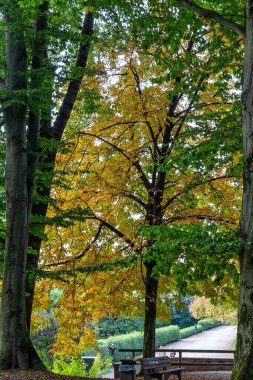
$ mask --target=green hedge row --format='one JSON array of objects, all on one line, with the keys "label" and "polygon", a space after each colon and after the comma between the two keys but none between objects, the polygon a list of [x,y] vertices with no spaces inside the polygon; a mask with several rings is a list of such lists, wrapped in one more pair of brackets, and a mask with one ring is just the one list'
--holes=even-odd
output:
[{"label": "green hedge row", "polygon": [[[180,330],[180,335],[181,339],[183,339],[187,337],[191,336],[195,334],[195,327],[193,326],[191,326]],[[203,327],[202,326],[198,324],[197,327],[197,333],[199,333],[203,331]]]},{"label": "green hedge row", "polygon": [[174,342],[180,339],[180,330],[178,326],[166,326],[168,327],[164,327],[156,329],[156,347],[161,347],[159,346],[167,344],[173,342]]},{"label": "green hedge row", "polygon": [[[108,352],[108,347],[111,343],[115,344],[118,350],[123,348],[130,349],[138,349],[143,347],[143,332],[133,332],[133,333],[121,335],[110,337],[107,339],[103,339],[99,340],[99,348],[102,357],[106,354],[106,349]],[[169,327],[164,327],[156,329],[156,347],[176,341],[180,339],[180,330],[178,326],[167,326]],[[132,356],[131,353],[119,353],[118,351],[117,357],[118,359],[125,358],[129,358]]]},{"label": "green hedge row", "polygon": [[[115,336],[112,336],[107,339],[99,339],[99,350],[102,357],[108,356],[109,354],[108,346],[113,343],[117,346],[117,350],[122,349],[138,349],[143,347],[143,332],[133,332],[133,333]],[[186,328],[180,330],[178,326],[169,326],[156,329],[156,348],[160,347],[161,345],[165,345],[179,340],[195,334],[195,330],[194,326]],[[197,327],[197,331],[198,333],[203,331],[220,325],[222,323],[209,319],[205,319],[198,322]],[[117,359],[127,358],[131,358],[131,353],[117,352]]]},{"label": "green hedge row", "polygon": [[198,322],[198,325],[202,326],[203,330],[213,329],[212,328],[222,325],[221,324],[221,322],[211,319],[203,319]]}]

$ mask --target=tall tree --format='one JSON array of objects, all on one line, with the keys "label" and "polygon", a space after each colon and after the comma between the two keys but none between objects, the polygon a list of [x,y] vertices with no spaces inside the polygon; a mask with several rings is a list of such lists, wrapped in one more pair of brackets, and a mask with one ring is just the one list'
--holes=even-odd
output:
[{"label": "tall tree", "polygon": [[[45,137],[60,141],[79,89],[87,61],[90,44],[90,39],[93,29],[93,15],[89,10],[84,18],[81,39],[75,67],[80,71],[70,82],[58,114],[52,127],[50,127],[51,110],[46,106],[52,102],[52,83],[49,79],[51,66],[48,70],[48,52],[47,48],[48,34],[47,14],[49,3],[45,2],[32,5],[21,1],[11,0],[1,4],[1,11],[4,16],[4,23],[7,31],[5,40],[6,52],[6,74],[2,89],[2,100],[5,123],[6,137],[6,193],[7,211],[6,215],[7,225],[3,277],[0,325],[0,368],[4,369],[13,368],[44,368],[31,343],[27,328],[25,299],[26,289],[25,284],[30,220],[33,201],[33,192],[35,175],[39,160],[40,138],[43,129]],[[47,156],[46,161],[52,171],[57,150],[56,144]],[[50,186],[45,187],[49,195]],[[36,28],[31,32],[33,23]]]},{"label": "tall tree", "polygon": [[[218,78],[216,71],[204,78],[198,68],[199,58],[194,40],[188,35],[181,40],[182,51],[178,53],[183,69],[171,73],[169,69],[163,71],[152,54],[141,54],[136,47],[130,44],[128,53],[123,52],[112,53],[108,64],[110,68],[108,78],[99,79],[103,98],[97,100],[96,112],[80,132],[85,139],[72,140],[77,146],[71,154],[72,159],[61,157],[59,164],[62,171],[68,172],[70,187],[69,191],[54,188],[55,196],[64,209],[69,210],[72,204],[88,210],[86,229],[91,233],[85,245],[88,249],[80,250],[84,238],[80,234],[84,227],[71,227],[65,234],[60,226],[58,235],[65,240],[60,249],[52,244],[57,234],[51,236],[47,251],[49,261],[45,266],[60,267],[73,265],[73,273],[83,272],[89,261],[98,260],[104,252],[103,262],[122,260],[127,264],[127,259],[134,257],[140,262],[144,270],[143,276],[145,305],[144,356],[153,356],[155,348],[155,323],[160,273],[170,275],[173,267],[181,261],[193,264],[193,260],[188,262],[181,244],[173,247],[175,235],[180,233],[175,227],[186,223],[190,225],[200,220],[228,223],[237,222],[233,218],[225,216],[226,202],[217,194],[224,191],[233,192],[231,164],[238,144],[234,139],[234,150],[221,153],[221,141],[224,137],[224,124],[230,125],[232,135],[233,123],[227,110],[232,106],[221,101],[213,84],[214,78]],[[73,133],[82,119],[82,97],[73,116]],[[201,66],[215,64],[217,58],[206,56]],[[163,231],[168,240],[162,247],[157,244]],[[163,50],[164,58],[173,52],[175,47],[168,46]],[[201,194],[200,188],[210,196],[209,204]],[[207,253],[198,259],[213,265],[206,257]],[[220,210],[210,205],[219,199]],[[143,236],[139,236],[139,229],[145,226]],[[71,273],[71,269],[62,269],[62,273]],[[186,242],[186,232],[181,240]],[[110,83],[111,77],[119,78]],[[81,254],[73,254],[79,248]],[[212,128],[212,123],[217,123],[216,128]],[[210,149],[212,154],[207,159]],[[83,87],[85,97],[85,81]],[[219,108],[215,113],[216,104]],[[174,65],[174,60],[169,64]]]},{"label": "tall tree", "polygon": [[[204,2],[200,5],[188,0],[177,0],[178,3],[195,12],[206,19],[210,19],[214,20],[224,27],[230,29],[244,40],[244,61],[243,78],[241,107],[242,111],[242,120],[244,163],[244,176],[243,197],[240,224],[240,236],[242,243],[240,253],[240,292],[238,318],[238,328],[236,352],[235,363],[232,378],[238,380],[249,379],[253,377],[253,359],[252,355],[253,347],[253,304],[252,300],[253,294],[253,268],[252,251],[253,231],[252,227],[253,223],[253,206],[252,202],[253,198],[253,158],[253,141],[252,137],[253,125],[253,78],[252,73],[253,51],[253,0],[247,0],[242,2],[226,3],[212,7],[210,2]],[[235,16],[238,21],[234,21],[233,16],[235,10]],[[231,10],[231,16],[227,15]],[[238,4],[240,9],[238,15]]]}]

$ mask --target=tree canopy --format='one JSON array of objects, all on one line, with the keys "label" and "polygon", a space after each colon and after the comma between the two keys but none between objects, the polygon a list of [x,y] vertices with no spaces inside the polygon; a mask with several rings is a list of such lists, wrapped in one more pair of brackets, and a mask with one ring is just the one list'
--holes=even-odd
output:
[{"label": "tree canopy", "polygon": [[[63,292],[53,313],[60,324],[55,350],[59,352],[65,339],[69,337],[69,345],[74,351],[82,329],[81,346],[94,341],[95,336],[85,323],[109,315],[128,314],[131,306],[131,315],[144,315],[144,356],[153,356],[155,346],[155,317],[166,313],[165,295],[173,290],[182,295],[197,294],[225,302],[233,298],[238,281],[238,254],[240,250],[241,280],[238,357],[242,356],[245,333],[252,328],[244,320],[243,309],[250,317],[250,281],[246,287],[245,280],[250,278],[251,232],[251,118],[251,18],[251,0],[235,2],[173,0],[169,1],[78,1],[74,2],[51,1],[9,0],[0,4],[2,36],[6,31],[1,51],[2,59],[1,69],[2,81],[1,96],[6,145],[6,228],[0,327],[0,368],[34,368],[42,365],[32,346],[27,332],[30,328],[35,282],[37,278],[35,306],[46,306],[50,301],[48,289],[59,286]],[[240,87],[243,63],[244,67],[242,106],[243,128],[241,133]],[[244,187],[240,227],[241,245],[237,235],[241,198],[242,176]],[[238,364],[234,377],[242,380],[246,369]],[[245,4],[247,25],[243,25]],[[242,57],[245,48],[245,63]]]}]

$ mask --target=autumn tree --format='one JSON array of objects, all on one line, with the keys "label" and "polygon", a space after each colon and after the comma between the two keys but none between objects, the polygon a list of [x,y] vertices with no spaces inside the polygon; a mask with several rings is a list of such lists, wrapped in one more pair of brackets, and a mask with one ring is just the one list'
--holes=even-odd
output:
[{"label": "autumn tree", "polygon": [[[129,43],[128,52],[111,53],[107,63],[108,77],[100,78],[94,84],[94,94],[99,81],[100,88],[96,111],[87,122],[82,117],[82,100],[78,103],[68,133],[74,135],[77,127],[79,131],[78,140],[72,138],[75,148],[67,159],[62,156],[58,164],[68,174],[69,190],[54,188],[56,198],[65,210],[74,206],[86,210],[86,228],[91,234],[82,251],[80,246],[84,245],[82,223],[65,230],[50,230],[50,244],[45,246],[44,268],[53,267],[58,274],[82,273],[89,270],[88,261],[110,264],[129,266],[137,261],[143,269],[143,277],[145,304],[144,356],[153,356],[155,348],[155,323],[160,275],[176,276],[187,283],[190,276],[197,281],[197,275],[207,267],[207,276],[202,274],[198,281],[208,281],[209,292],[214,289],[212,284],[219,286],[224,279],[220,274],[221,264],[210,253],[218,255],[225,268],[234,266],[234,259],[221,254],[216,234],[216,245],[209,246],[203,251],[203,230],[212,229],[215,222],[228,226],[237,225],[236,215],[227,211],[228,199],[235,200],[237,193],[234,184],[237,165],[240,160],[236,158],[238,145],[237,139],[232,139],[234,146],[230,151],[221,150],[221,140],[225,131],[224,125],[231,127],[226,131],[232,138],[235,126],[228,110],[236,110],[236,106],[218,96],[214,78],[219,82],[220,74],[215,71],[206,75],[205,68],[217,65],[216,55],[211,55],[203,48],[204,59],[200,63],[197,41],[186,33],[180,42],[181,49],[171,60],[169,69],[159,65],[153,55],[140,52],[137,46]],[[122,277],[119,294],[131,294],[133,287],[121,286],[128,280],[127,271]],[[163,57],[173,57],[175,47],[168,46],[162,50]],[[191,241],[186,242],[186,235],[195,231],[195,239],[198,231],[199,243]],[[175,72],[171,70],[179,58],[181,62],[181,69]],[[198,259],[203,267],[194,273]],[[206,234],[206,243],[212,235],[209,230]],[[186,258],[187,247],[191,255]],[[228,100],[231,91],[227,86]],[[181,232],[182,239],[175,237]],[[57,234],[61,240],[60,250]],[[195,223],[202,220],[206,221],[201,224]],[[114,269],[112,278],[117,274]],[[188,271],[188,277],[182,273]],[[207,37],[206,44],[211,43]],[[198,31],[198,20],[195,27]],[[56,212],[52,210],[52,218]],[[160,239],[161,235],[167,239]]]},{"label": "autumn tree", "polygon": [[223,323],[236,325],[237,321],[237,315],[236,308],[231,307],[228,303],[227,307],[223,304],[224,305],[219,304],[215,305],[208,299],[204,297],[198,297],[193,299],[190,304],[189,309],[193,317],[197,319],[206,318],[211,318],[219,321]]}]

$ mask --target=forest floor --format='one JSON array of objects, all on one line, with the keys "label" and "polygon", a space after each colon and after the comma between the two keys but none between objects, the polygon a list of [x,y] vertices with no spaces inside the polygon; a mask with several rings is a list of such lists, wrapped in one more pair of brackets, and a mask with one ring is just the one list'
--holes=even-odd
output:
[{"label": "forest floor", "polygon": [[[83,379],[92,380],[98,380],[94,379],[82,377],[67,376],[61,375],[57,375],[51,372],[43,371],[31,371],[14,370],[10,371],[0,371],[0,380],[85,380]],[[186,372],[182,374],[182,380],[231,380],[231,372],[227,371],[212,371],[210,372]],[[170,377],[170,380],[178,380],[178,378],[174,375]],[[138,378],[141,380],[143,378]]]}]

